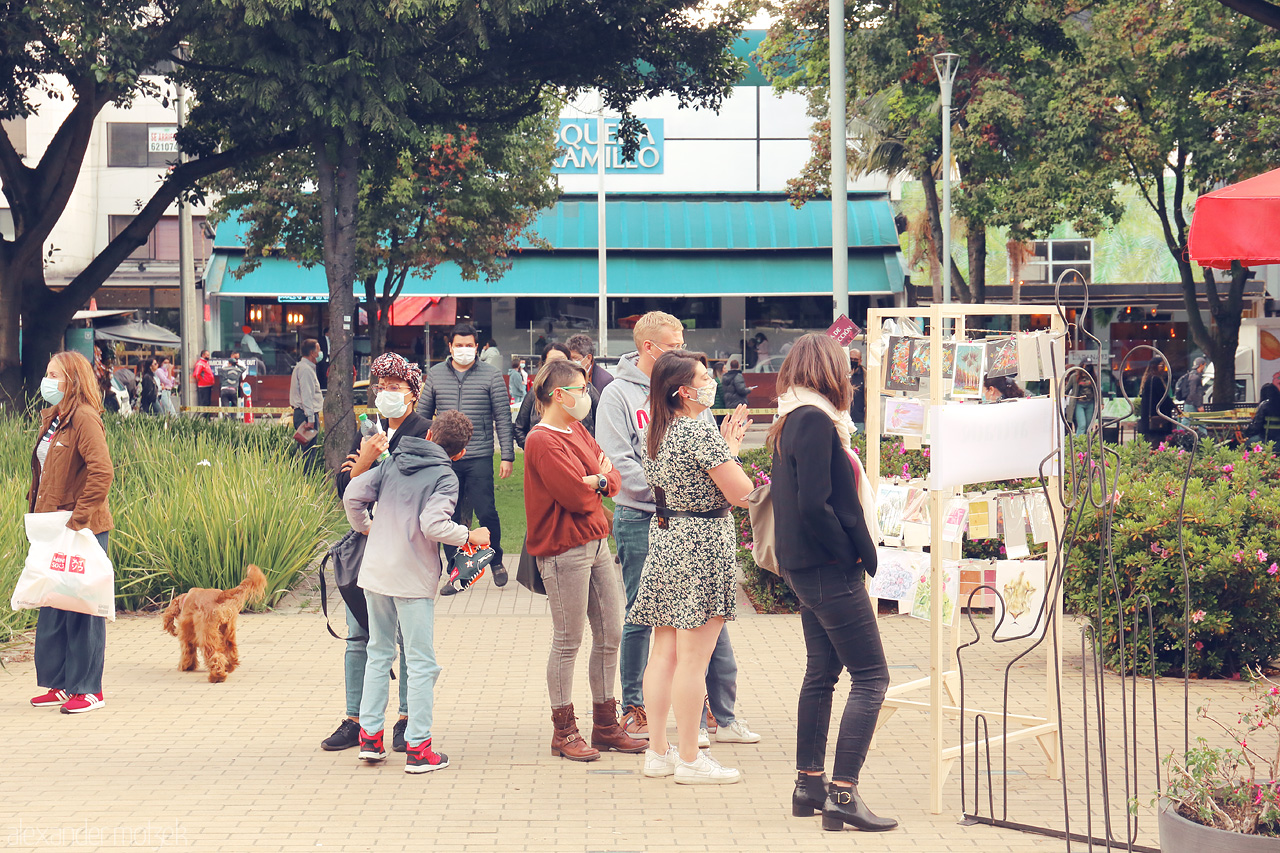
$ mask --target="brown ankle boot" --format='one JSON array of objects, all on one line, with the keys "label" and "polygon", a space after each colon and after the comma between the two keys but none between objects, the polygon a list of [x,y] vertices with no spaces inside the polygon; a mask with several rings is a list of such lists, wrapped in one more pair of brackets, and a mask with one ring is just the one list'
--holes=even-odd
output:
[{"label": "brown ankle boot", "polygon": [[601,751],[615,750],[624,753],[637,754],[645,751],[648,746],[648,741],[630,737],[620,723],[617,716],[617,700],[613,699],[602,703],[593,703],[593,715],[594,723],[592,732],[591,745]]},{"label": "brown ankle boot", "polygon": [[589,746],[579,733],[572,704],[561,708],[552,708],[552,715],[554,730],[551,748],[552,755],[576,761],[593,761],[600,757],[600,751]]}]

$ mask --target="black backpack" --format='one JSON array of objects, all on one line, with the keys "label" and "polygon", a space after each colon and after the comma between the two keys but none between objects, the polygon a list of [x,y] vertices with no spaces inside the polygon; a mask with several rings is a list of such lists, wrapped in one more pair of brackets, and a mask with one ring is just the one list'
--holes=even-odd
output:
[{"label": "black backpack", "polygon": [[334,631],[329,620],[325,566],[332,560],[335,584],[346,606],[367,635],[369,630],[367,605],[363,592],[356,583],[368,536],[352,529],[330,548],[321,563],[320,574],[322,609],[326,618],[326,626],[332,636],[339,639],[346,639]]}]

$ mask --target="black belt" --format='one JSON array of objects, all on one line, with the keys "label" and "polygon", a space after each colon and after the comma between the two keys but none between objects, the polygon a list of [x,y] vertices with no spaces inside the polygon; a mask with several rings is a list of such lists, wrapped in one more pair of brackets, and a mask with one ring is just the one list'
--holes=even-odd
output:
[{"label": "black belt", "polygon": [[655,514],[658,519],[658,526],[665,529],[667,525],[666,520],[670,518],[699,518],[712,519],[729,517],[731,510],[730,506],[726,505],[718,509],[709,511],[688,511],[674,510],[661,506],[655,507]]}]

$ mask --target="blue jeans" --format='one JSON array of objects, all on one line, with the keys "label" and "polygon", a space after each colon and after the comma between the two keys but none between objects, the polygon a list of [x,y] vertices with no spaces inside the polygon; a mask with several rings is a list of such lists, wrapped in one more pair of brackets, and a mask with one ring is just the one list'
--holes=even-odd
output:
[{"label": "blue jeans", "polygon": [[1089,427],[1093,419],[1095,410],[1095,403],[1091,400],[1087,402],[1081,401],[1077,401],[1074,412],[1074,417],[1077,434],[1084,434]]},{"label": "blue jeans", "polygon": [[[359,717],[367,659],[368,634],[347,608],[346,617],[348,632],[344,662],[344,668],[346,699],[346,714],[350,717]],[[407,667],[403,641],[397,629],[397,641],[400,646],[399,707],[399,715],[404,716],[408,715],[408,704]]]},{"label": "blue jeans", "polygon": [[394,659],[398,623],[403,636],[402,646],[407,662],[401,678],[407,685],[408,713],[406,741],[416,746],[431,737],[434,686],[440,671],[434,652],[434,600],[426,598],[402,598],[385,596],[365,591],[369,611],[370,635],[367,646],[367,660],[360,710],[360,725],[363,730],[372,734],[384,729],[390,669]]},{"label": "blue jeans", "polygon": [[[635,602],[645,561],[649,550],[649,531],[652,514],[620,505],[615,508],[613,531],[621,564],[628,612]],[[706,686],[711,711],[720,725],[728,725],[735,721],[737,665],[726,625],[720,633],[708,667]],[[619,661],[623,706],[644,706],[642,682],[649,654],[651,627],[624,623]]]}]

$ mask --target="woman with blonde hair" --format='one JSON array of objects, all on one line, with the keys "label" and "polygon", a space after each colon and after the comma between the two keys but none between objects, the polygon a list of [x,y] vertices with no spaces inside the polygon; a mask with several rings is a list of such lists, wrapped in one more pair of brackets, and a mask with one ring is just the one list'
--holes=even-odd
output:
[{"label": "woman with blonde hair", "polygon": [[[800,601],[801,622],[807,650],[807,665],[798,703],[797,778],[792,803],[794,816],[810,816],[821,808],[823,829],[840,831],[846,823],[867,832],[895,829],[896,821],[874,815],[859,796],[858,779],[890,679],[876,620],[876,608],[864,585],[864,573],[876,570],[874,502],[866,475],[851,448],[849,358],[833,339],[821,334],[805,334],[795,344],[782,365],[777,381],[779,418],[770,429],[767,441],[773,452],[771,479],[778,560],[783,576]],[[827,785],[824,768],[834,688],[843,668],[849,671],[852,684],[840,725],[831,784]]]},{"label": "woman with blonde hair", "polygon": [[[28,496],[30,513],[71,511],[70,530],[89,529],[105,551],[113,524],[107,497],[114,475],[102,421],[103,401],[91,364],[77,352],[60,352],[51,357],[39,391],[49,406],[41,412],[41,432],[32,454],[32,483]],[[106,631],[105,618],[46,607],[39,610],[34,651],[37,682],[48,691],[30,700],[34,707],[61,706],[62,714],[84,713],[104,706],[102,687]]]}]

